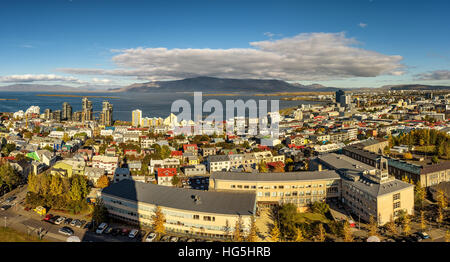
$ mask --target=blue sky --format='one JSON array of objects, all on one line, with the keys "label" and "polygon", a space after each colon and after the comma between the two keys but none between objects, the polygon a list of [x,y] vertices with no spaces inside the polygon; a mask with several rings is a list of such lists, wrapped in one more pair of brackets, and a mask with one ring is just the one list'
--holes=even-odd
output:
[{"label": "blue sky", "polygon": [[0,85],[19,83],[59,83],[77,85],[89,84],[122,85],[153,80],[167,80],[206,74],[210,76],[245,78],[274,78],[308,84],[313,83],[343,87],[376,87],[389,84],[416,83],[450,85],[450,15],[450,1],[437,1],[376,0],[254,1],[215,0],[201,1],[159,1],[69,0],[37,1],[3,0],[0,7]]}]

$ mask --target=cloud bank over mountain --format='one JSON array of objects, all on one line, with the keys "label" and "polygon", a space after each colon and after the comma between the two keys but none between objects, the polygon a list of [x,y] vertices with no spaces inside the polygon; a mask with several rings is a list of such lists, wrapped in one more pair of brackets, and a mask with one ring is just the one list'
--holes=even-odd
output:
[{"label": "cloud bank over mountain", "polygon": [[112,69],[86,68],[60,68],[56,70],[69,74],[82,75],[104,75],[133,77],[137,79],[154,81],[158,80],[181,79],[202,76],[207,76],[227,78],[278,79],[288,81],[313,81],[336,80],[357,77],[374,77],[382,75],[403,75],[405,66],[401,64],[402,57],[398,55],[388,55],[373,51],[363,49],[357,40],[346,37],[345,33],[304,33],[295,36],[272,40],[251,42],[249,48],[214,49],[207,48],[203,49],[168,49],[163,47],[155,48],[135,48],[116,50],[112,50],[115,54],[112,60],[118,68]]}]

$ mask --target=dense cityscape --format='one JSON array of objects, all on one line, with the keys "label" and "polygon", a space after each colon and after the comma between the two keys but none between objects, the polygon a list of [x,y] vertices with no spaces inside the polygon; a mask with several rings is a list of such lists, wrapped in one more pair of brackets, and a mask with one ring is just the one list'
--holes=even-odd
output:
[{"label": "dense cityscape", "polygon": [[[113,104],[104,101],[101,112],[93,112],[92,103],[87,97],[81,98],[82,110],[75,113],[67,102],[62,103],[62,110],[41,109],[33,105],[24,111],[1,113],[1,213],[6,228],[20,232],[37,241],[66,241],[69,235],[79,241],[210,242],[354,242],[445,242],[450,241],[448,202],[450,179],[450,152],[449,93],[444,91],[417,91],[339,92],[316,95],[325,102],[318,104],[304,104],[267,114],[268,122],[279,120],[279,136],[220,133],[194,135],[173,133],[179,125],[194,127],[200,124],[193,121],[180,123],[172,112],[167,118],[144,117],[140,109],[133,110],[131,122],[113,120]],[[244,123],[262,121],[246,117]]]}]

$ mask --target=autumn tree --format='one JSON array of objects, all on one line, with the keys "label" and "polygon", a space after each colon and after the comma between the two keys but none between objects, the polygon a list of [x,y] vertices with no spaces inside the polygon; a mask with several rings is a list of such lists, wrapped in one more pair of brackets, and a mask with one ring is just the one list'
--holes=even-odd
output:
[{"label": "autumn tree", "polygon": [[377,231],[378,227],[377,222],[372,215],[371,217],[370,215],[369,222],[369,232],[370,236],[375,236],[377,235]]},{"label": "autumn tree", "polygon": [[344,224],[343,230],[344,242],[353,242],[353,238],[350,225],[348,221],[345,221]]},{"label": "autumn tree", "polygon": [[397,228],[394,220],[392,214],[389,221],[386,225],[386,227],[390,233],[394,235],[397,234]]},{"label": "autumn tree", "polygon": [[164,225],[165,221],[165,217],[160,207],[158,206],[157,205],[154,211],[154,215],[152,217],[152,222],[153,230],[158,234],[164,234],[165,232],[165,227]]},{"label": "autumn tree", "polygon": [[422,210],[420,213],[420,219],[421,229],[424,230],[426,229],[426,225],[425,212]]},{"label": "autumn tree", "polygon": [[108,187],[110,183],[109,179],[106,175],[102,175],[97,181],[96,186],[98,188],[104,188]]},{"label": "autumn tree", "polygon": [[319,227],[319,233],[317,237],[317,241],[320,242],[324,242],[325,240],[325,230],[322,223],[319,223],[318,229]]},{"label": "autumn tree", "polygon": [[255,218],[253,215],[251,218],[250,229],[249,233],[247,237],[247,242],[256,242],[257,240],[257,230]]},{"label": "autumn tree", "polygon": [[239,217],[235,224],[234,230],[233,233],[233,241],[236,242],[241,242],[243,241],[242,230],[242,222],[241,217]]},{"label": "autumn tree", "polygon": [[302,229],[300,228],[296,228],[296,233],[295,242],[304,242],[305,240],[304,236],[303,235]]},{"label": "autumn tree", "polygon": [[442,189],[441,189],[437,191],[437,199],[438,207],[442,209],[444,209],[448,206],[448,202],[447,197],[445,193]]},{"label": "autumn tree", "polygon": [[419,181],[417,181],[414,190],[415,188],[415,193],[416,197],[420,202],[421,203],[421,207],[423,207],[423,203],[425,199],[426,195],[426,189],[421,186]]},{"label": "autumn tree", "polygon": [[278,223],[274,223],[274,227],[273,225],[271,232],[270,233],[270,240],[273,242],[279,242],[280,240],[280,233],[281,235],[278,225]]},{"label": "autumn tree", "polygon": [[450,231],[448,230],[447,229],[445,236],[445,242],[450,242]]},{"label": "autumn tree", "polygon": [[411,219],[409,215],[407,213],[404,217],[403,222],[403,231],[404,235],[409,235],[409,234],[411,230]]},{"label": "autumn tree", "polygon": [[101,198],[97,198],[95,203],[94,208],[92,213],[92,217],[94,221],[98,224],[99,224],[103,222],[107,222],[109,217],[108,215],[108,211],[103,202]]}]

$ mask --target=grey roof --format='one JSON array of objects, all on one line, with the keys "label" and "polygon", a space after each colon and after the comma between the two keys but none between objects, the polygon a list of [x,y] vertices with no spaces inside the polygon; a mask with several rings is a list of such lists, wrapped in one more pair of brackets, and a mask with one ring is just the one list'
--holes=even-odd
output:
[{"label": "grey roof", "polygon": [[365,150],[359,148],[353,145],[345,147],[344,146],[343,150],[346,151],[354,153],[362,156],[368,159],[375,160],[376,160],[381,157],[381,156],[375,153]]},{"label": "grey roof", "polygon": [[381,195],[393,193],[400,190],[411,187],[414,187],[414,185],[395,179],[388,182],[384,182],[380,184],[374,182],[362,176],[359,180],[355,181],[344,179],[345,182],[350,184],[354,186],[360,190],[367,193],[372,196],[376,197]]},{"label": "grey roof", "polygon": [[247,181],[283,181],[306,180],[313,180],[336,179],[340,179],[339,175],[333,170],[327,170],[323,171],[314,171],[296,172],[274,173],[252,173],[230,172],[215,172],[211,174],[210,179],[228,180]]},{"label": "grey roof", "polygon": [[360,148],[362,148],[368,146],[369,146],[385,142],[388,141],[385,139],[368,139],[366,140],[356,144],[353,145]]},{"label": "grey roof", "polygon": [[[226,192],[204,191],[189,189],[184,189],[157,185],[149,183],[137,182],[130,180],[123,180],[101,190],[102,194],[106,194],[133,201],[137,201],[174,209],[187,210],[201,212],[222,214],[243,215],[252,215],[255,207],[256,199],[255,193],[237,192]],[[194,201],[194,196],[200,197],[200,204]]]},{"label": "grey roof", "polygon": [[228,155],[210,155],[212,156],[208,156],[208,162],[219,162],[230,161],[230,159]]},{"label": "grey roof", "polygon": [[318,157],[319,161],[327,165],[331,168],[336,170],[340,173],[355,175],[361,174],[365,170],[371,170],[375,169],[374,167],[353,159],[347,156],[333,153],[328,153],[330,154],[325,154]]}]

